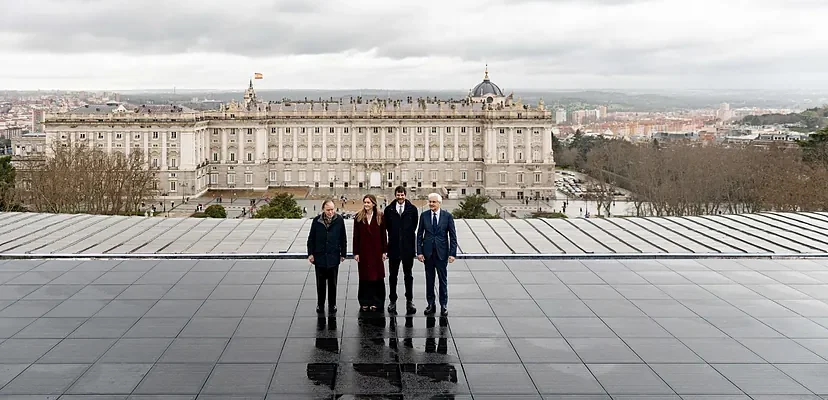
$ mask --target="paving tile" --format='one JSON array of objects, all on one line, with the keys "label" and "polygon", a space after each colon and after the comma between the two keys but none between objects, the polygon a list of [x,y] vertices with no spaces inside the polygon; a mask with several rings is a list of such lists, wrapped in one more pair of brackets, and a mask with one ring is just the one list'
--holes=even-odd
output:
[{"label": "paving tile", "polygon": [[188,323],[178,337],[205,337],[228,338],[232,337],[242,318],[200,317],[193,317]]},{"label": "paving tile", "polygon": [[7,300],[16,301],[22,299],[32,292],[39,288],[39,285],[26,284],[20,285],[13,285],[8,283],[0,285],[0,300]]},{"label": "paving tile", "polygon": [[145,317],[137,321],[123,337],[134,338],[176,338],[188,322],[189,318],[159,318]]},{"label": "paving tile", "polygon": [[0,389],[4,386],[27,368],[30,364],[25,363],[23,364],[0,364]]},{"label": "paving tile", "polygon": [[243,317],[233,337],[286,337],[292,321],[292,319],[287,317],[275,318],[247,317]]},{"label": "paving tile", "polygon": [[436,399],[445,398],[463,399],[470,391],[463,369],[459,364],[447,363],[424,363],[420,364],[400,364],[402,389],[407,398],[432,398]]},{"label": "paving tile", "polygon": [[466,364],[464,368],[471,392],[476,398],[478,394],[503,394],[507,395],[530,394],[537,394],[538,391],[526,370],[521,364]]},{"label": "paving tile", "polygon": [[0,340],[12,337],[18,332],[34,321],[35,321],[35,318],[0,318]]},{"label": "paving tile", "polygon": [[138,386],[133,393],[136,394],[198,394],[201,390],[208,377],[213,370],[214,364],[155,364]]},{"label": "paving tile", "polygon": [[486,363],[490,364],[499,363],[516,363],[521,362],[509,339],[503,338],[455,338],[454,342],[457,347],[460,359],[464,363]]},{"label": "paving tile", "polygon": [[801,395],[812,394],[807,389],[786,375],[781,371],[772,365],[768,364],[757,364],[753,365],[737,364],[718,364],[712,366],[729,380],[747,394],[751,396],[758,395]]},{"label": "paving tile", "polygon": [[43,316],[47,318],[85,317],[87,318],[93,316],[107,304],[110,300],[66,300],[57,306]]},{"label": "paving tile", "polygon": [[50,350],[61,340],[59,339],[9,339],[0,343],[0,359],[4,363],[33,363]]},{"label": "paving tile", "polygon": [[59,343],[41,358],[37,363],[57,364],[61,363],[70,364],[92,364],[102,355],[115,343],[116,339],[65,339]]},{"label": "paving tile", "polygon": [[204,338],[180,338],[175,340],[167,349],[159,361],[161,363],[216,363],[228,343],[228,339]]},{"label": "paving tile", "polygon": [[624,341],[619,338],[569,338],[568,341],[574,350],[583,361],[588,364],[593,363],[641,363],[642,361],[627,345]]},{"label": "paving tile", "polygon": [[673,338],[623,338],[627,344],[644,362],[652,364],[657,363],[705,363],[702,359],[680,341]]},{"label": "paving tile", "polygon": [[14,317],[23,318],[27,317],[38,318],[44,315],[62,302],[59,300],[20,300],[0,311],[0,318],[9,318]]},{"label": "paving tile", "polygon": [[145,338],[131,339],[126,338],[120,339],[104,353],[99,362],[104,363],[143,363],[150,364],[155,363],[172,343],[173,339],[167,338]]},{"label": "paving tile", "polygon": [[766,363],[763,359],[749,349],[742,345],[734,339],[726,338],[694,338],[690,339],[681,339],[684,344],[709,363]]},{"label": "paving tile", "polygon": [[825,379],[828,374],[828,364],[779,364],[775,366],[809,390],[815,393],[828,396],[828,380]]},{"label": "paving tile", "polygon": [[780,339],[739,339],[740,343],[770,363],[820,363],[825,362],[825,360],[793,340],[784,338]]},{"label": "paving tile", "polygon": [[69,338],[118,338],[124,335],[139,319],[135,317],[119,318],[100,318],[94,317],[87,320],[77,329],[70,334]]},{"label": "paving tile", "polygon": [[95,284],[86,286],[67,300],[111,300],[119,296],[123,291],[127,289],[128,285],[111,285],[105,284],[99,285]]},{"label": "paving tile", "polygon": [[675,392],[666,384],[645,364],[587,364],[588,367],[605,390],[612,396],[628,394],[635,395],[671,395]]},{"label": "paving tile", "polygon": [[549,318],[563,337],[568,338],[584,337],[587,338],[613,338],[618,336],[600,319],[598,318]]},{"label": "paving tile", "polygon": [[526,365],[529,374],[539,391],[543,394],[578,395],[606,395],[605,391],[585,365],[581,363],[562,363],[560,364],[530,364]]},{"label": "paving tile", "polygon": [[280,362],[276,367],[271,383],[268,389],[269,393],[277,393],[286,394],[285,399],[290,398],[297,398],[301,395],[306,395],[310,398],[321,398],[321,396],[331,397],[333,395],[339,369],[339,362],[323,363],[296,363]]},{"label": "paving tile", "polygon": [[13,336],[16,338],[65,338],[86,321],[86,318],[39,318]]},{"label": "paving tile", "polygon": [[64,393],[69,387],[89,366],[88,364],[36,364],[30,366],[0,390],[0,394],[27,394],[52,395]]},{"label": "paving tile", "polygon": [[92,366],[71,388],[67,393],[74,394],[130,394],[145,376],[152,366],[152,364],[108,364],[100,363]]},{"label": "paving tile", "polygon": [[560,337],[560,334],[550,320],[545,317],[499,317],[498,320],[509,338],[530,338],[534,337],[547,338]]},{"label": "paving tile", "polygon": [[698,395],[703,394],[718,395],[739,394],[743,393],[739,389],[722,376],[718,371],[706,364],[656,364],[651,367],[675,392],[681,395],[690,394]]},{"label": "paving tile", "polygon": [[263,363],[276,364],[279,360],[285,340],[284,338],[233,338],[221,356],[219,362],[224,363],[237,363],[241,364],[248,363]]},{"label": "paving tile", "polygon": [[205,394],[260,394],[264,395],[267,391],[275,368],[275,364],[220,364],[215,367],[201,392]]},{"label": "paving tile", "polygon": [[49,285],[44,285],[39,288],[25,297],[24,300],[65,300],[72,296],[82,289],[85,285],[57,285],[47,284]]},{"label": "paving tile", "polygon": [[561,338],[512,338],[511,343],[518,355],[522,363],[576,363],[581,361],[577,353],[575,352],[567,341]]}]

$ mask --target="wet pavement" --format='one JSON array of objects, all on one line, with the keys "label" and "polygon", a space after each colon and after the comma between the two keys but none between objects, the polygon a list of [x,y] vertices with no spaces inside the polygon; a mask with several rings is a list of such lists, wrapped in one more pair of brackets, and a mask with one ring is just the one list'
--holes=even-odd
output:
[{"label": "wet pavement", "polygon": [[337,315],[316,317],[315,279],[305,260],[0,260],[0,399],[355,399],[707,399],[828,399],[828,262],[816,260],[625,260],[621,261],[459,260],[449,267],[449,317],[424,317],[422,264],[415,263],[415,302],[419,310],[413,316],[358,313],[356,265],[349,259],[340,268]]}]

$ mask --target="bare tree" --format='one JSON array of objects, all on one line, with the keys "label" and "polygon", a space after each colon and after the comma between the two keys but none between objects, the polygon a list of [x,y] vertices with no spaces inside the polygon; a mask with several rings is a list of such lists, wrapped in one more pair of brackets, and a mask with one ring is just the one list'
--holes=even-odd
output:
[{"label": "bare tree", "polygon": [[157,170],[149,167],[144,153],[134,148],[128,156],[121,152],[108,153],[82,145],[66,146],[55,145],[52,149],[52,155],[40,161],[34,162],[20,173],[25,189],[24,198],[36,211],[60,213],[83,213],[117,215],[127,215],[139,212],[141,203],[149,203],[158,194]]}]

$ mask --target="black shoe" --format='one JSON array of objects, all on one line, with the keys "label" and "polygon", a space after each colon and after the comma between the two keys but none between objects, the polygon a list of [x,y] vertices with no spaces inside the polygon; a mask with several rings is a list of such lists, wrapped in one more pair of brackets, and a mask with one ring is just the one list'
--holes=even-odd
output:
[{"label": "black shoe", "polygon": [[387,308],[389,314],[396,314],[397,312],[396,307],[396,303],[394,302],[390,302]]},{"label": "black shoe", "polygon": [[406,305],[406,311],[407,315],[411,315],[416,314],[417,309],[415,307],[413,302],[412,301],[408,301]]},{"label": "black shoe", "polygon": [[431,315],[435,314],[436,310],[436,308],[434,305],[430,305],[424,310],[424,314],[427,315]]},{"label": "black shoe", "polygon": [[324,314],[324,307],[322,306],[317,306],[316,309],[316,313],[319,314]]},{"label": "black shoe", "polygon": [[447,308],[441,308],[441,312],[440,315],[444,317],[447,316],[448,316],[448,312]]},{"label": "black shoe", "polygon": [[329,306],[329,312],[328,310],[329,315],[335,315],[337,312],[337,306],[335,305],[331,306]]}]

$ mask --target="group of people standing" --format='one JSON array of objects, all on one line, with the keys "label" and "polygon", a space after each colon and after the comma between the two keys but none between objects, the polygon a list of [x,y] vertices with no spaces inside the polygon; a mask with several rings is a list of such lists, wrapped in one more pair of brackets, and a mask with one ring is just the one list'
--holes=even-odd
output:
[{"label": "group of people standing", "polygon": [[[395,190],[395,200],[380,212],[376,197],[370,194],[363,196],[363,207],[356,215],[353,230],[353,256],[358,265],[359,277],[358,298],[361,312],[375,312],[383,309],[386,294],[385,285],[385,261],[388,260],[389,278],[388,313],[396,313],[397,287],[400,268],[402,264],[406,303],[406,314],[413,314],[417,312],[413,299],[413,266],[415,257],[425,265],[427,306],[424,312],[428,316],[436,313],[435,279],[439,288],[439,301],[442,316],[448,316],[447,264],[454,262],[457,250],[457,240],[453,216],[441,208],[443,198],[435,192],[428,196],[429,209],[419,214],[417,208],[406,197],[406,189],[399,185]],[[329,314],[336,314],[336,288],[339,266],[347,255],[347,238],[344,218],[336,213],[333,200],[325,200],[322,205],[322,213],[313,219],[307,245],[309,262],[315,266],[317,286],[317,313],[323,313],[327,297]]]}]

